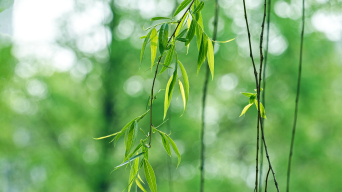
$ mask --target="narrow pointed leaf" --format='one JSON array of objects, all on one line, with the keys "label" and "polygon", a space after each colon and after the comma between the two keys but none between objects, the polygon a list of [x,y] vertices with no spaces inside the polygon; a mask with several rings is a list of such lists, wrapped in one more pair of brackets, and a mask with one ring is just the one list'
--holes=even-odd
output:
[{"label": "narrow pointed leaf", "polygon": [[201,66],[205,60],[206,59],[206,55],[208,47],[208,38],[203,32],[202,39],[202,40],[199,53],[198,57],[197,68],[197,74],[198,74],[201,67]]},{"label": "narrow pointed leaf", "polygon": [[179,79],[179,86],[181,94],[183,101],[184,111],[186,108],[186,101],[184,88],[182,83]]},{"label": "narrow pointed leaf", "polygon": [[151,34],[152,30],[151,31],[150,30],[148,34],[147,34],[142,46],[140,60],[140,62],[142,62],[146,46],[149,40],[149,38]]},{"label": "narrow pointed leaf", "polygon": [[121,167],[129,163],[137,158],[138,158],[145,153],[143,152],[141,153],[140,153],[134,156],[128,160],[121,164],[115,167],[114,170],[116,170],[116,169]]},{"label": "narrow pointed leaf", "polygon": [[253,104],[249,104],[247,105],[246,105],[242,111],[242,112],[239,117],[240,117],[245,114],[248,110]]},{"label": "narrow pointed leaf", "polygon": [[212,42],[208,39],[208,46],[207,55],[209,68],[211,72],[212,78],[213,80],[214,74],[214,53],[213,46]]},{"label": "narrow pointed leaf", "polygon": [[172,61],[174,53],[175,47],[175,45],[173,44],[171,44],[171,48],[169,49],[165,58],[164,64],[162,69],[161,70],[159,74],[162,74],[170,65]]},{"label": "narrow pointed leaf", "polygon": [[176,40],[183,37],[188,30],[186,29],[183,30],[183,31],[179,33],[179,34],[176,38]]},{"label": "narrow pointed leaf", "polygon": [[173,150],[176,154],[178,158],[178,160],[177,167],[178,167],[181,161],[181,156],[177,147],[175,143],[170,137],[170,135],[169,137],[166,133],[166,136],[168,139],[173,149]]},{"label": "narrow pointed leaf", "polygon": [[190,4],[192,0],[184,0],[178,7],[175,12],[173,16],[175,17],[175,16],[185,8]]},{"label": "narrow pointed leaf", "polygon": [[159,133],[161,137],[164,148],[168,155],[171,157],[171,150],[169,142],[165,135],[166,134],[164,134],[160,132]]},{"label": "narrow pointed leaf", "polygon": [[[187,27],[188,29],[188,33],[191,25],[191,21],[190,18],[188,18]],[[187,47],[187,53],[188,55],[188,51],[190,46],[190,42],[186,45]]]},{"label": "narrow pointed leaf", "polygon": [[193,19],[191,22],[189,29],[189,30],[186,37],[187,41],[185,44],[186,46],[189,45],[195,34],[196,28],[196,21]]},{"label": "narrow pointed leaf", "polygon": [[130,173],[129,180],[128,192],[130,192],[131,186],[132,188],[133,183],[136,178],[137,173],[138,171],[139,161],[139,157],[135,159],[132,166],[131,167]]},{"label": "narrow pointed leaf", "polygon": [[186,21],[187,15],[189,13],[185,13],[184,17],[182,19],[179,24],[178,28],[176,29],[175,34],[174,36],[177,37],[179,33],[183,26],[185,19]]},{"label": "narrow pointed leaf", "polygon": [[182,63],[178,60],[177,63],[179,64],[181,71],[183,79],[184,85],[185,96],[186,100],[186,104],[188,103],[189,93],[189,83],[188,76],[184,67]]},{"label": "narrow pointed leaf", "polygon": [[198,6],[196,6],[196,8],[193,13],[195,14],[199,12],[203,9],[204,5],[204,3],[202,0]]},{"label": "narrow pointed leaf", "polygon": [[147,192],[146,191],[138,179],[135,179],[137,187],[138,186],[143,192]]},{"label": "narrow pointed leaf", "polygon": [[152,192],[157,192],[157,187],[155,175],[152,167],[149,162],[145,159],[143,160],[144,164],[144,170],[146,179],[149,186]]},{"label": "narrow pointed leaf", "polygon": [[216,43],[227,43],[232,41],[236,39],[234,38],[229,40],[223,41],[213,41]]},{"label": "narrow pointed leaf", "polygon": [[168,25],[169,24],[165,23],[160,27],[158,39],[159,44],[159,48],[160,54],[164,54],[163,53],[166,48],[168,39]]},{"label": "narrow pointed leaf", "polygon": [[165,17],[155,17],[151,18],[151,21],[162,20],[167,19],[171,20],[171,18]]},{"label": "narrow pointed leaf", "polygon": [[[261,117],[267,119],[265,114],[265,110],[264,107],[260,101],[260,107],[261,105],[260,110]],[[259,100],[255,99],[255,102],[257,110],[258,110],[258,101]]]},{"label": "narrow pointed leaf", "polygon": [[250,93],[241,92],[241,94],[242,94],[249,98],[253,95],[257,95],[256,94]]},{"label": "narrow pointed leaf", "polygon": [[[177,72],[173,74],[170,78],[167,84],[165,93],[164,108],[164,115],[163,120],[165,119],[167,112],[171,102],[173,90],[174,86],[176,82],[177,76]],[[176,67],[175,72],[177,69]]]},{"label": "narrow pointed leaf", "polygon": [[114,133],[110,135],[105,136],[97,138],[93,138],[93,139],[98,140],[108,138],[116,135],[120,133],[121,132],[118,132]]},{"label": "narrow pointed leaf", "polygon": [[150,38],[151,40],[151,70],[152,70],[154,63],[157,51],[158,38],[157,34],[157,30],[154,28],[153,27]]}]

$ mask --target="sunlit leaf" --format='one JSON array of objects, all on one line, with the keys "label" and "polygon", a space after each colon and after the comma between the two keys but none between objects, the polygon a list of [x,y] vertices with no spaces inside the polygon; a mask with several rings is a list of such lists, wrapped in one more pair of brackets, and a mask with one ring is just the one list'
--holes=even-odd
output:
[{"label": "sunlit leaf", "polygon": [[186,108],[186,101],[184,88],[182,83],[179,79],[179,86],[181,94],[183,101],[184,111]]},{"label": "sunlit leaf", "polygon": [[239,117],[240,117],[245,114],[248,110],[253,104],[249,104],[245,106],[241,113]]},{"label": "sunlit leaf", "polygon": [[[191,21],[189,17],[187,23],[188,33],[191,25]],[[188,51],[190,46],[190,42],[186,45],[187,47],[187,53],[188,55]]]},{"label": "sunlit leaf", "polygon": [[132,166],[131,167],[130,173],[129,180],[128,192],[130,192],[130,190],[133,184],[133,182],[136,178],[137,172],[138,172],[139,164],[139,157],[135,159]]},{"label": "sunlit leaf", "polygon": [[157,30],[154,28],[153,27],[150,38],[151,40],[151,71],[154,64],[155,59],[157,51],[158,38],[157,34]]},{"label": "sunlit leaf", "polygon": [[161,137],[164,148],[168,155],[171,157],[171,150],[169,142],[165,135],[166,134],[164,134],[160,132],[159,133]]},{"label": "sunlit leaf", "polygon": [[213,80],[214,74],[214,53],[213,46],[212,42],[208,39],[208,43],[207,56],[209,68],[211,72],[212,78]]},{"label": "sunlit leaf", "polygon": [[223,41],[213,41],[216,43],[227,43],[232,41],[236,39],[234,38],[229,40]]},{"label": "sunlit leaf", "polygon": [[166,136],[168,139],[173,149],[173,150],[176,154],[178,158],[178,160],[177,167],[178,167],[181,161],[181,156],[177,147],[174,141],[166,134]]},{"label": "sunlit leaf", "polygon": [[186,20],[188,12],[186,13],[185,14],[182,19],[178,25],[178,27],[175,32],[175,35],[173,36],[177,37],[179,33],[183,26],[185,20]]},{"label": "sunlit leaf", "polygon": [[121,132],[118,132],[114,133],[110,135],[105,136],[97,138],[93,138],[93,139],[98,140],[108,138],[116,135],[120,133]]},{"label": "sunlit leaf", "polygon": [[[267,119],[265,114],[265,110],[263,105],[260,101],[260,107],[261,105],[260,110],[261,117]],[[258,101],[259,100],[255,99],[255,102],[257,110],[258,110]]]},{"label": "sunlit leaf", "polygon": [[145,159],[143,160],[144,164],[144,170],[146,179],[149,186],[152,192],[157,192],[157,187],[155,175],[152,167],[149,162]]},{"label": "sunlit leaf", "polygon": [[198,74],[201,67],[201,66],[205,60],[206,59],[206,55],[208,47],[208,38],[203,32],[202,39],[202,40],[199,53],[198,57],[197,68],[197,74]]},{"label": "sunlit leaf", "polygon": [[253,95],[257,95],[256,94],[250,93],[241,92],[241,94],[242,94],[249,98],[250,97]]},{"label": "sunlit leaf", "polygon": [[190,4],[192,0],[184,0],[178,7],[175,12],[173,16],[175,17],[177,14]]},{"label": "sunlit leaf", "polygon": [[249,101],[250,104],[253,104],[256,99],[256,94],[254,94],[250,96]]},{"label": "sunlit leaf", "polygon": [[143,192],[147,192],[146,191],[138,179],[135,179],[137,187],[138,186]]},{"label": "sunlit leaf", "polygon": [[167,112],[171,102],[173,90],[174,86],[176,82],[177,76],[177,68],[176,66],[174,73],[170,78],[167,84],[165,93],[164,108],[164,115],[163,120],[165,119]]},{"label": "sunlit leaf", "polygon": [[176,37],[176,41],[178,38],[182,38],[188,30],[189,29],[184,29],[183,31],[179,33],[180,34]]},{"label": "sunlit leaf", "polygon": [[162,20],[167,19],[171,20],[173,18],[163,17],[155,17],[151,18],[151,21]]},{"label": "sunlit leaf", "polygon": [[181,71],[183,79],[184,84],[185,96],[186,100],[186,104],[188,103],[189,93],[189,83],[188,76],[184,67],[182,63],[178,60],[177,63],[179,64]]},{"label": "sunlit leaf", "polygon": [[142,46],[140,60],[141,63],[143,59],[146,46],[149,40],[149,38],[151,34],[152,30],[151,31],[150,30],[148,34],[147,34]]}]

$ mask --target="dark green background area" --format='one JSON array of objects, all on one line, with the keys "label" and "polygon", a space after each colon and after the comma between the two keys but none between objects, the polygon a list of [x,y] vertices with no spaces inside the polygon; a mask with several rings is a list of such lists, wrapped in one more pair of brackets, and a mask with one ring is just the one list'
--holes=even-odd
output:
[{"label": "dark green background area", "polygon": [[[112,20],[106,23],[112,33],[110,47],[111,55],[106,49],[91,54],[80,51],[75,41],[78,37],[68,31],[70,13],[59,19],[60,27],[58,45],[73,51],[79,61],[86,58],[93,68],[81,79],[74,78],[70,71],[47,74],[42,70],[28,78],[19,77],[16,71],[19,62],[14,53],[16,44],[0,43],[0,191],[123,191],[128,184],[129,168],[123,167],[111,173],[114,167],[121,163],[124,157],[124,138],[120,139],[115,146],[107,140],[96,140],[92,139],[119,131],[126,123],[145,112],[154,72],[150,70],[150,44],[146,48],[144,60],[140,64],[140,48],[143,42],[139,37],[148,34],[142,29],[155,24],[138,11],[111,2]],[[237,38],[231,42],[219,45],[215,57],[215,76],[209,83],[207,102],[208,108],[205,141],[206,148],[205,181],[205,191],[252,191],[254,187],[257,112],[254,106],[243,116],[239,116],[248,99],[239,92],[254,92],[255,85],[251,61],[249,57],[242,1],[220,1],[218,41]],[[342,191],[341,177],[342,169],[342,134],[341,97],[342,93],[341,64],[342,41],[330,41],[324,33],[318,31],[313,27],[312,18],[316,12],[323,11],[327,14],[338,14],[337,7],[308,0],[304,40],[302,81],[299,103],[299,110],[292,166],[291,191],[330,192]],[[186,68],[190,83],[190,94],[187,110],[183,112],[182,98],[175,89],[168,115],[169,121],[159,129],[171,134],[182,155],[182,162],[177,169],[177,157],[173,152],[171,162],[163,147],[159,134],[153,134],[149,160],[155,172],[159,191],[169,191],[169,165],[172,172],[172,184],[174,191],[188,192],[199,191],[200,173],[199,169],[200,147],[201,104],[205,70],[203,66],[197,75],[197,62],[198,50],[194,39],[187,54],[183,43],[175,43],[179,59]],[[270,37],[270,41],[279,36],[286,42],[286,49],[280,54],[268,54],[265,107],[267,118],[265,122],[265,135],[269,152],[281,191],[285,191],[287,166],[294,112],[298,70],[301,20],[281,17],[274,11],[274,0],[271,15],[271,29],[278,29]],[[248,10],[254,57],[258,67],[260,60],[258,44],[260,35],[263,8],[261,3],[256,8]],[[208,0],[202,11],[205,31],[211,37],[215,1]],[[153,124],[158,125],[163,122],[164,102],[164,91],[161,91],[153,105]],[[134,33],[126,39],[121,39],[117,28],[125,18],[134,22]],[[28,87],[33,80],[45,85],[44,96],[40,97],[30,94]],[[167,80],[172,73],[171,69],[158,76],[155,92],[166,87]],[[37,68],[52,67],[49,60],[41,60],[33,56],[26,61]],[[149,129],[149,116],[138,123],[146,133]],[[270,174],[267,191],[276,191]],[[82,12],[85,5],[76,0],[76,12]],[[263,182],[268,168],[264,157]],[[130,94],[129,86],[139,90],[136,94]],[[276,49],[279,44],[275,43],[268,49]],[[98,55],[105,55],[105,59],[99,59]],[[143,168],[139,174],[144,178]],[[144,187],[148,189],[146,181]]]}]

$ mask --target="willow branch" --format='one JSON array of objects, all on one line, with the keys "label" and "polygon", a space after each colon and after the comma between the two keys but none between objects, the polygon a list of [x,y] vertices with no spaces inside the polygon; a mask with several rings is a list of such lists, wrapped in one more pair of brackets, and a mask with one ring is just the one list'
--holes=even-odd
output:
[{"label": "willow branch", "polygon": [[[156,68],[155,73],[153,80],[151,91],[151,95],[150,110],[150,123],[149,140],[149,147],[151,147],[152,131],[153,124],[152,121],[153,120],[152,116],[153,102],[154,98],[153,96],[155,81],[157,76],[158,70],[159,65],[162,58],[162,54],[159,58]],[[173,37],[175,37],[175,34],[177,30],[181,23],[181,20],[185,17],[186,13],[190,10],[191,7],[194,2],[194,0],[193,0],[190,5],[184,13],[181,18],[178,22],[176,27],[174,31],[170,37],[167,43],[166,47],[167,47]]]},{"label": "willow branch", "polygon": [[[246,24],[247,29],[248,37],[250,52],[250,56],[252,60],[252,64],[253,64],[255,78],[258,98],[258,114],[257,133],[257,138],[259,134],[259,120],[260,122],[261,128],[262,138],[264,145],[265,151],[269,166],[272,172],[275,184],[276,187],[278,192],[279,192],[278,184],[275,175],[275,173],[272,166],[271,162],[269,158],[268,152],[267,145],[265,140],[263,127],[262,120],[260,112],[260,85],[259,87],[260,82],[258,80],[258,74],[256,69],[254,60],[252,52],[251,41],[249,28],[247,14],[246,9],[245,0],[243,0],[244,11]],[[264,16],[262,25],[261,40],[260,38],[261,43],[260,44],[261,52],[260,59],[261,57],[260,70],[261,73],[262,67],[262,57],[263,59],[262,52],[262,40],[263,32],[265,17],[266,12],[265,14],[266,9],[264,7]],[[260,73],[259,79],[261,82],[261,75]],[[257,186],[256,187],[255,190],[257,190]],[[256,181],[256,186],[257,184],[257,182]],[[257,145],[259,145],[258,142]],[[257,176],[256,179],[257,180]]]},{"label": "willow branch", "polygon": [[265,183],[265,192],[267,192],[267,188],[268,178],[270,170],[270,166],[269,168],[266,176]]},{"label": "willow branch", "polygon": [[[204,190],[204,183],[205,179],[204,178],[204,171],[205,151],[204,139],[205,127],[205,112],[206,102],[207,90],[210,72],[209,74],[209,69],[208,60],[207,62],[206,69],[206,73],[203,91],[202,106],[202,120],[201,139],[201,161],[200,170],[201,178],[200,191],[203,192]],[[213,25],[214,27],[213,32],[213,36],[212,40],[215,41],[216,39],[217,34],[218,18],[219,8],[218,4],[218,0],[215,0],[215,15]],[[213,48],[215,45],[216,44],[213,44]]]},{"label": "willow branch", "polygon": [[289,158],[287,174],[287,184],[286,191],[289,192],[290,174],[291,166],[291,162],[292,158],[294,141],[295,135],[296,127],[298,112],[298,105],[300,90],[301,77],[302,63],[302,57],[303,43],[304,35],[305,17],[305,0],[303,0],[302,3],[302,26],[301,35],[300,52],[299,67],[298,72],[297,91],[295,105],[295,110],[293,127],[292,134],[290,151]]},{"label": "willow branch", "polygon": [[[268,53],[269,37],[270,19],[271,1],[272,0],[268,0],[267,10],[267,25],[266,42],[265,55],[263,73],[263,83],[262,102],[265,108],[266,106],[265,96],[266,86],[266,73],[267,59]],[[260,165],[259,184],[259,191],[261,192],[262,188],[262,179],[261,181],[262,176],[263,166],[263,144],[261,140],[260,159]],[[264,122],[262,122],[263,124],[264,126]]]}]

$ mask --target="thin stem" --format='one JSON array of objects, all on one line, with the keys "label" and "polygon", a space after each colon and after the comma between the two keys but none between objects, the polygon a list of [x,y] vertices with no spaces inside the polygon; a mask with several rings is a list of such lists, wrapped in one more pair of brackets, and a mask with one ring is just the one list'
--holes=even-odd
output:
[{"label": "thin stem", "polygon": [[[157,64],[153,81],[151,90],[151,94],[150,111],[150,123],[149,140],[149,147],[151,147],[152,131],[153,124],[152,123],[152,117],[153,101],[154,97],[153,96],[155,81],[157,76],[158,70],[159,65],[162,58],[162,56],[160,56]],[[194,0],[193,0],[178,22],[176,27],[174,31],[170,37],[167,43],[166,47],[170,42],[173,37],[174,37],[177,30],[180,25],[181,21],[189,10],[194,2]]]},{"label": "thin stem", "polygon": [[[262,102],[265,108],[266,106],[265,96],[266,86],[266,72],[267,60],[268,52],[269,38],[270,20],[271,1],[272,0],[268,0],[267,10],[267,27],[266,42],[265,55],[263,73],[263,83]],[[262,142],[261,140],[260,161],[260,165],[259,184],[259,191],[261,192],[262,188],[262,179],[261,181],[262,176],[263,166],[263,147],[264,147]],[[262,122],[263,124],[264,126],[264,122]]]},{"label": "thin stem", "polygon": [[[248,23],[247,14],[246,9],[245,0],[243,0],[244,11],[246,24],[248,36],[250,52],[250,55],[252,62],[253,65],[255,78],[258,98],[258,106],[260,106],[260,85],[259,87],[260,82],[258,80],[258,74],[255,65],[252,52],[251,41],[249,28]],[[263,125],[261,116],[260,111],[260,107],[258,107],[258,120],[260,120],[261,129],[263,144],[264,142],[264,146],[269,166],[272,172],[275,184],[276,187],[278,192],[279,192],[278,184],[275,175],[275,173],[272,166],[271,162],[269,158],[267,146],[264,135]],[[261,73],[262,67],[262,41],[263,31],[266,11],[264,8],[264,16],[262,26],[261,40],[260,38],[261,43],[259,44],[261,44],[260,49],[261,47],[261,52],[260,59],[261,57],[260,71]],[[259,130],[259,121],[257,125],[257,130]],[[259,79],[261,82],[261,75],[260,73]],[[254,189],[257,190],[257,187]]]},{"label": "thin stem", "polygon": [[[207,63],[205,79],[203,91],[202,106],[202,120],[201,139],[201,160],[200,171],[201,176],[200,191],[203,192],[204,190],[204,182],[205,180],[204,176],[204,172],[205,152],[204,137],[205,133],[205,114],[206,100],[208,83],[210,74],[209,71],[209,69],[208,60]],[[213,25],[214,27],[213,32],[213,36],[212,40],[215,41],[216,39],[217,34],[218,18],[219,11],[218,0],[215,0],[215,15]],[[216,44],[213,44],[213,48],[215,45]]]},{"label": "thin stem", "polygon": [[302,3],[302,26],[301,35],[300,52],[299,67],[298,72],[297,91],[296,99],[295,104],[295,110],[293,127],[292,134],[290,151],[289,158],[287,174],[287,184],[286,191],[289,192],[290,177],[291,163],[293,152],[294,141],[295,135],[296,127],[298,112],[298,105],[300,90],[301,77],[302,63],[302,57],[303,43],[304,35],[305,17],[305,0],[303,0]]},{"label": "thin stem", "polygon": [[268,178],[270,170],[270,166],[269,168],[266,176],[265,183],[265,192],[267,192],[267,188]]}]

